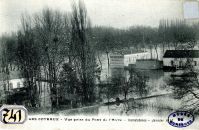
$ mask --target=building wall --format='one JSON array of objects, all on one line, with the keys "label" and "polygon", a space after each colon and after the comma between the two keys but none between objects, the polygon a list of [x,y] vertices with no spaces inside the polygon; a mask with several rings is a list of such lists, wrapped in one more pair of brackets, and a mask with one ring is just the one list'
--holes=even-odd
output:
[{"label": "building wall", "polygon": [[120,77],[122,76],[123,78],[124,70],[124,55],[119,54],[115,53],[111,53],[109,57],[110,57],[110,73],[112,74],[108,75],[113,78]]},{"label": "building wall", "polygon": [[[187,58],[163,58],[163,66],[172,66],[172,62],[173,60],[173,65],[177,67],[179,67],[181,63],[181,66],[185,66],[185,64],[187,60]],[[199,68],[199,58],[193,58],[193,63],[192,63],[194,67],[195,65],[195,68]],[[194,62],[196,62],[196,66],[195,63]]]},{"label": "building wall", "polygon": [[[10,86],[9,90],[12,89],[20,88],[24,87],[24,85],[25,79],[23,78],[19,79],[13,79],[9,80],[9,88]],[[6,84],[6,90],[8,90],[8,84]]]},{"label": "building wall", "polygon": [[120,54],[110,54],[109,58],[110,56],[110,68],[124,68],[124,56]]},{"label": "building wall", "polygon": [[144,52],[142,53],[138,53],[132,54],[124,55],[124,66],[128,66],[130,64],[135,64],[137,59],[149,59],[150,57],[150,53],[148,52]]},{"label": "building wall", "polygon": [[113,78],[122,77],[126,76],[124,74],[124,68],[111,68],[111,77]]},{"label": "building wall", "polygon": [[157,60],[152,60],[148,59],[150,60],[137,60],[136,64],[136,68],[141,69],[161,69],[162,67],[162,62]]}]

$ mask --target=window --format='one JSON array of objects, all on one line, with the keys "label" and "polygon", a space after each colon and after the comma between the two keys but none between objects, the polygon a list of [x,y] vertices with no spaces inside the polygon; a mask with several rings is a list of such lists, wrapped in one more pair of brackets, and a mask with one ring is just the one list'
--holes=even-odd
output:
[{"label": "window", "polygon": [[11,89],[9,90],[13,89],[13,83],[9,83],[9,89],[7,90]]},{"label": "window", "polygon": [[17,83],[17,88],[20,88],[20,82]]}]

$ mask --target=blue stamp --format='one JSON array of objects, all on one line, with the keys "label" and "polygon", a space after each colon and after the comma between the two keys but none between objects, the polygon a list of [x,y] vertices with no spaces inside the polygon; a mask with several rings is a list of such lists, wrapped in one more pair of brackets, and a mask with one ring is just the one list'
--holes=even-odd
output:
[{"label": "blue stamp", "polygon": [[171,126],[181,128],[186,127],[190,125],[194,122],[194,117],[190,112],[184,111],[178,111],[171,113],[168,117],[168,122]]}]

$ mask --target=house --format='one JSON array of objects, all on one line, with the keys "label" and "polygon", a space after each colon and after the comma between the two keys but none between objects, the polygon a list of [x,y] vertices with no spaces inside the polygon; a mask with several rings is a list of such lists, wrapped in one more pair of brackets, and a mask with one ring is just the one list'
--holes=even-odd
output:
[{"label": "house", "polygon": [[5,88],[6,86],[5,90],[11,91],[9,90],[11,90],[23,88],[26,82],[26,79],[24,78],[18,78],[14,79],[10,79],[9,81],[9,85],[6,84]]},{"label": "house", "polygon": [[191,63],[191,66],[192,64],[194,68],[198,69],[199,67],[199,50],[167,50],[164,55],[163,58],[163,65],[164,69],[181,69],[185,68],[185,67],[187,63]]},{"label": "house", "polygon": [[2,92],[1,99],[0,99],[2,103],[6,103],[11,104],[15,103],[20,104],[24,101],[28,99],[27,94],[27,88],[25,87],[26,81],[26,79],[22,77],[22,76],[20,72],[21,71],[15,70],[14,71],[10,71],[8,76],[6,73],[0,73],[0,87]]},{"label": "house", "polygon": [[0,86],[2,93],[1,97],[0,102],[10,104],[15,104],[27,105],[30,99],[29,100],[28,91],[29,87],[26,86],[28,86],[28,82],[26,78],[23,77],[20,71],[21,70],[13,70],[9,71],[9,75],[5,74],[7,73],[0,73]]},{"label": "house", "polygon": [[10,91],[15,89],[19,89],[24,87],[25,78],[23,78],[20,72],[21,71],[10,71],[9,74],[10,75],[8,75],[4,73],[0,73],[0,84],[2,87],[0,88],[6,91]]},{"label": "house", "polygon": [[136,64],[136,61],[139,59],[150,59],[150,53],[148,52],[139,52],[135,53],[129,54],[124,55],[124,66],[128,66],[130,64]]}]

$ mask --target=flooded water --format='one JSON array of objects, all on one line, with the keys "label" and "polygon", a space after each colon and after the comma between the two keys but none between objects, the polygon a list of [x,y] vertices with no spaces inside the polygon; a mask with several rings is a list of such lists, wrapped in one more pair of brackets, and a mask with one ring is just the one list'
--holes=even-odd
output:
[{"label": "flooded water", "polygon": [[149,115],[156,116],[164,116],[162,117],[168,116],[168,114],[176,110],[180,107],[181,103],[181,101],[176,99],[171,98],[171,96],[169,95],[165,95],[163,96],[156,97],[145,99],[141,99],[133,101],[129,101],[128,103],[119,103],[121,104],[117,106],[116,104],[110,105],[99,105],[88,107],[66,110],[59,112],[60,114],[69,115],[91,115],[108,116],[112,115],[123,116],[151,116]]},{"label": "flooded water", "polygon": [[149,90],[147,95],[154,95],[158,94],[156,95],[162,94],[169,93],[171,92],[167,89],[166,88],[167,84],[167,80],[169,77],[171,73],[172,72],[165,72],[162,70],[139,70],[141,73],[143,75],[147,77],[148,77],[147,86]]},{"label": "flooded water", "polygon": [[[129,101],[127,106],[129,110],[120,110],[119,108],[115,108],[114,109],[115,105],[105,106],[106,105],[83,108],[71,110],[70,111],[69,113],[78,114],[76,115],[83,114],[108,115],[151,115],[149,114],[156,115],[167,115],[172,111],[178,109],[181,105],[181,100],[174,99],[171,95],[172,91],[168,86],[167,83],[168,78],[170,78],[170,76],[171,72],[165,72],[162,70],[135,70],[140,72],[140,73],[148,78],[146,85],[146,88],[147,92],[145,96],[145,97],[150,96],[165,94],[170,94],[170,96],[162,96],[156,97],[140,100],[136,100],[136,104],[133,100],[133,102]],[[107,75],[108,69],[108,63],[106,55],[102,55],[101,58],[102,65],[102,69],[101,80],[106,80],[108,73]],[[158,48],[158,59],[162,61],[163,54],[163,50],[160,48]],[[135,93],[130,93],[127,98],[129,99],[134,98],[142,98],[138,95],[133,94]],[[152,55],[155,59],[156,55],[156,51],[154,49],[152,52]],[[124,96],[121,94],[119,95],[120,99],[124,99]],[[107,102],[107,99],[103,99],[103,102]],[[111,101],[115,101],[115,98],[112,98]],[[126,76],[129,76],[128,71]]]},{"label": "flooded water", "polygon": [[[127,98],[127,99],[131,99],[126,103],[121,103],[121,104],[117,106],[116,104],[110,105],[99,105],[81,108],[72,109],[68,110],[60,111],[61,114],[74,115],[117,115],[132,116],[130,115],[139,116],[151,115],[156,116],[168,116],[168,114],[182,107],[182,99],[175,99],[172,95],[172,91],[170,87],[167,84],[168,79],[169,79],[172,72],[165,72],[162,70],[135,70],[140,72],[140,73],[148,78],[146,85],[147,93],[143,97],[138,95],[133,94],[135,93],[130,93]],[[102,67],[101,80],[105,81],[108,75],[108,63],[106,55],[102,55],[101,58]],[[158,48],[158,59],[162,61],[163,54],[163,50],[160,48]],[[153,57],[156,57],[156,51],[153,50]],[[119,95],[120,99],[124,99],[124,96],[121,94]],[[103,99],[103,102],[107,102],[107,99]],[[115,98],[112,98],[111,101],[115,101]],[[127,76],[129,76],[128,72],[127,71]],[[143,98],[145,97],[150,97],[148,98]]]},{"label": "flooded water", "polygon": [[[168,116],[168,114],[174,111],[179,109],[181,107],[182,101],[174,98],[172,95],[172,92],[167,85],[167,82],[166,82],[169,77],[171,73],[172,72],[163,72],[163,70],[139,70],[142,74],[148,77],[147,86],[146,86],[148,90],[147,94],[143,97],[138,96],[134,94],[129,94],[128,97],[129,100],[128,103],[121,103],[118,107],[116,104],[110,105],[99,105],[81,108],[79,108],[68,110],[63,111],[59,112],[62,114],[71,115],[110,115],[131,116],[131,115],[138,116],[144,116],[148,115],[159,116]],[[122,94],[119,99],[123,99]],[[144,97],[148,97],[149,98],[144,98]],[[131,99],[134,98],[135,100]]]}]

